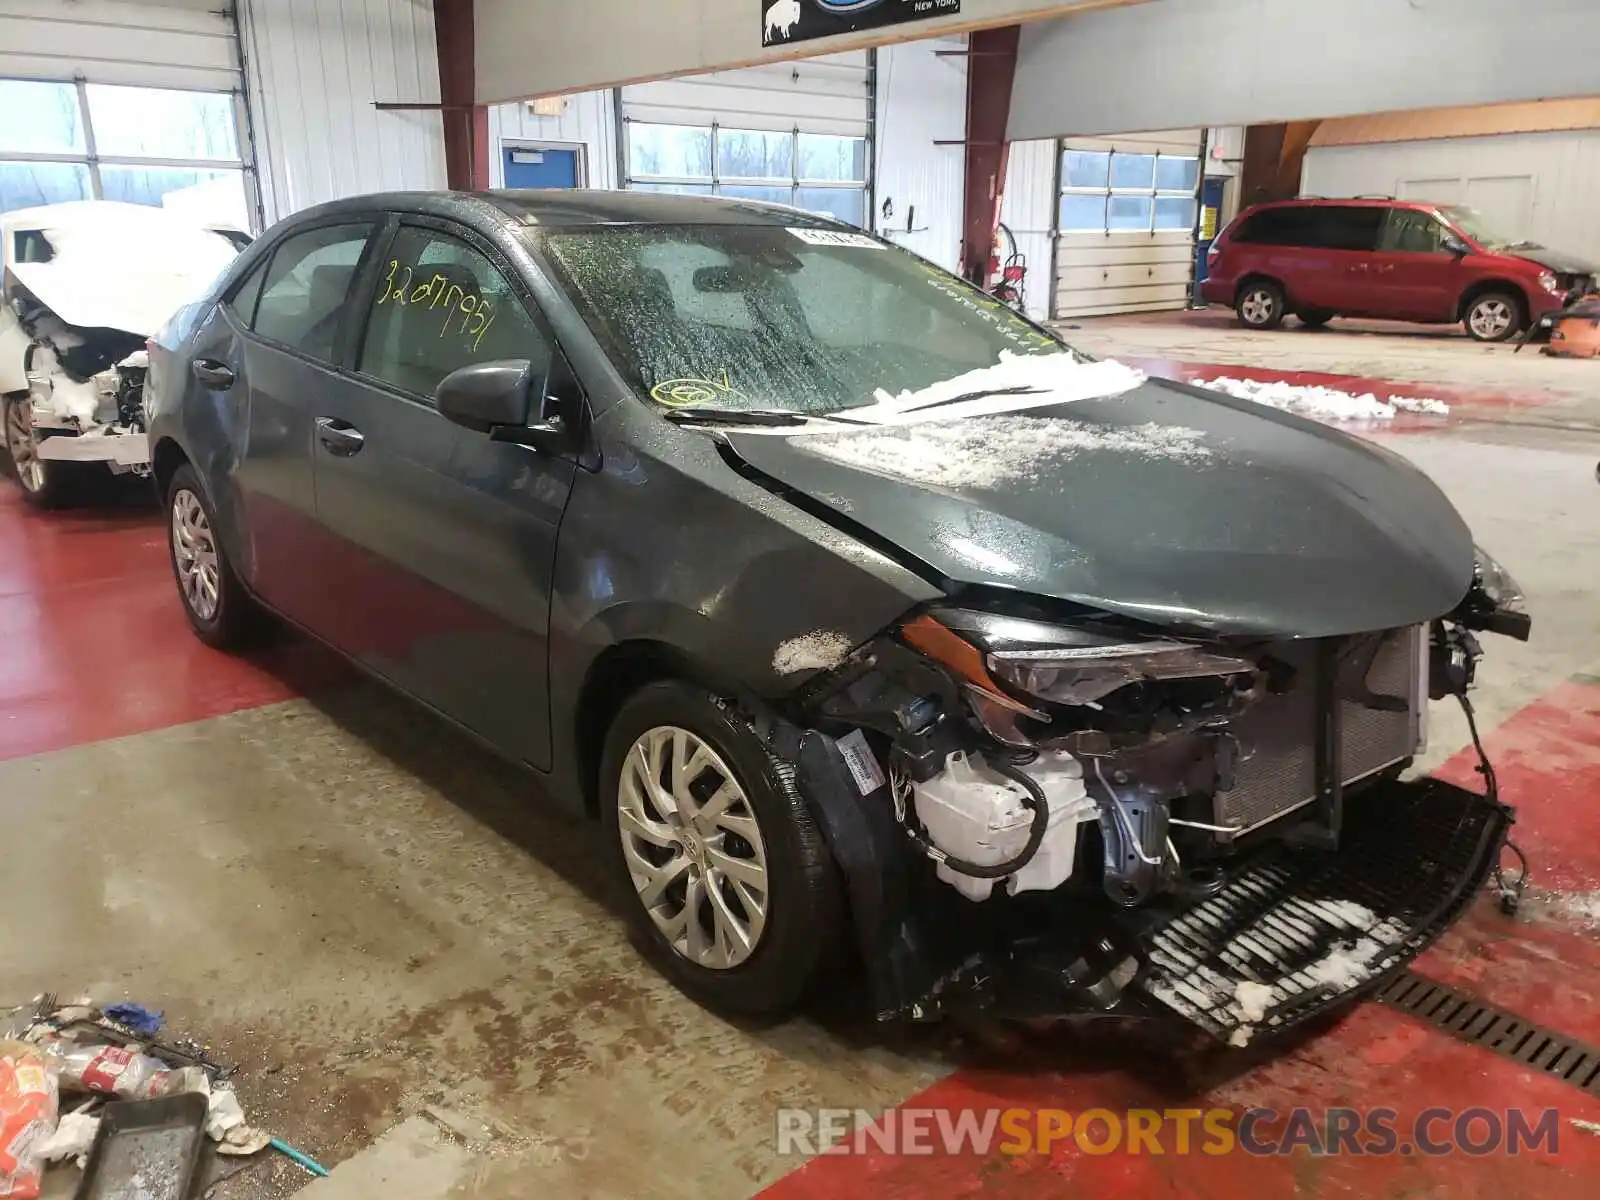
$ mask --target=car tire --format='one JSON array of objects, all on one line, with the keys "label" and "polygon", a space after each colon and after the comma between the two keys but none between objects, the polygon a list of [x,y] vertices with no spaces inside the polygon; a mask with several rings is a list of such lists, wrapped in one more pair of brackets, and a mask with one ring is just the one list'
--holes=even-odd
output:
[{"label": "car tire", "polygon": [[1280,327],[1286,315],[1286,300],[1282,286],[1273,281],[1261,279],[1249,282],[1240,290],[1236,303],[1236,312],[1241,323],[1247,328],[1258,330],[1271,330]]},{"label": "car tire", "polygon": [[1296,313],[1297,319],[1303,327],[1311,329],[1319,329],[1325,327],[1335,315],[1333,312],[1325,310],[1309,310]]},{"label": "car tire", "polygon": [[5,398],[0,404],[0,427],[11,473],[16,478],[25,502],[36,509],[46,510],[66,507],[78,499],[79,464],[38,458],[38,447],[42,440],[32,427],[32,403],[27,396]]},{"label": "car tire", "polygon": [[1467,333],[1476,340],[1486,342],[1502,342],[1518,333],[1526,323],[1523,300],[1518,296],[1508,291],[1490,291],[1474,297],[1463,312],[1463,325]]},{"label": "car tire", "polygon": [[216,534],[217,521],[194,469],[186,464],[176,470],[167,485],[165,503],[168,550],[175,583],[189,623],[202,642],[219,650],[238,650],[256,644],[269,626],[264,613],[239,579]]},{"label": "car tire", "polygon": [[[834,960],[843,920],[842,884],[827,845],[796,786],[792,767],[774,757],[739,713],[701,688],[670,679],[646,685],[623,704],[611,725],[601,761],[600,799],[609,859],[632,924],[651,961],[686,994],[711,1009],[744,1015],[778,1016],[800,1002],[819,970]],[[675,768],[681,758],[693,774],[677,776]],[[685,814],[683,796],[701,815]],[[720,813],[704,814],[718,796]]]}]

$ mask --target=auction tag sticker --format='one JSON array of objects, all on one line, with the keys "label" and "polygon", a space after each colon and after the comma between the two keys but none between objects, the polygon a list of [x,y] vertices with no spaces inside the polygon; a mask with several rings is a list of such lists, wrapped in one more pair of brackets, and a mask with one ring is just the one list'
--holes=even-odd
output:
[{"label": "auction tag sticker", "polygon": [[885,785],[887,781],[882,769],[866,740],[863,732],[858,729],[838,740],[837,745],[861,795],[866,796]]},{"label": "auction tag sticker", "polygon": [[883,244],[864,234],[829,229],[789,227],[787,231],[800,240],[810,245],[881,250],[886,248]]}]

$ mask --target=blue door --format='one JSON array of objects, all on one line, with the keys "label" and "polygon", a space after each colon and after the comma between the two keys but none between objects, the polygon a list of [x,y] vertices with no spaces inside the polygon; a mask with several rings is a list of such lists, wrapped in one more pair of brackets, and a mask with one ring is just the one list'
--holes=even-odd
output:
[{"label": "blue door", "polygon": [[503,152],[504,186],[508,188],[576,188],[578,183],[577,151],[573,149],[542,149],[505,147]]},{"label": "blue door", "polygon": [[1204,180],[1201,197],[1202,206],[1199,235],[1196,245],[1197,260],[1195,278],[1196,282],[1195,303],[1199,303],[1199,284],[1207,278],[1209,269],[1207,256],[1210,248],[1220,231],[1220,217],[1223,201],[1226,179],[1208,176]]}]

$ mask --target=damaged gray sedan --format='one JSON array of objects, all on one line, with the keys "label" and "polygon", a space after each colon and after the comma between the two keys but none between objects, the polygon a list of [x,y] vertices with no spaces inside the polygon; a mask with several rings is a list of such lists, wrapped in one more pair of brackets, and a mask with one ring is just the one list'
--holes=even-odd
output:
[{"label": "damaged gray sedan", "polygon": [[249,248],[205,301],[182,311],[153,344],[146,408],[179,595],[195,632],[214,645],[239,645],[272,613],[302,627],[544,779],[554,798],[605,823],[605,847],[648,953],[681,988],[711,1006],[751,1013],[786,1009],[847,951],[880,1018],[928,1018],[966,1007],[1022,1018],[1094,1013],[1167,1016],[1238,1044],[1348,1001],[1421,952],[1496,871],[1512,814],[1495,796],[1402,776],[1424,742],[1429,699],[1465,698],[1480,654],[1475,630],[1527,637],[1521,597],[1433,483],[1392,453],[1309,421],[1081,356],[1038,327],[931,264],[831,220],[775,206],[638,193],[506,193],[361,197],[300,213]]}]

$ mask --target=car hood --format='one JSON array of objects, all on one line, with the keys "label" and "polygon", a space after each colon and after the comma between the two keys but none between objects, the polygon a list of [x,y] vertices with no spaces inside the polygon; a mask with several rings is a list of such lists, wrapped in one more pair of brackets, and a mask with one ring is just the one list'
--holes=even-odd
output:
[{"label": "car hood", "polygon": [[1540,247],[1505,251],[1509,255],[1527,260],[1552,271],[1563,274],[1600,274],[1600,268],[1591,261],[1579,256],[1548,248]]},{"label": "car hood", "polygon": [[1468,528],[1435,484],[1404,460],[1379,447],[1298,417],[1184,385],[1149,382],[1116,397],[843,432],[761,433],[726,431],[726,443],[747,466],[824,507],[842,527],[899,548],[951,585],[984,585],[1068,601],[1143,621],[1225,634],[1323,637],[1416,624],[1451,611],[1468,591],[1476,556]]}]

